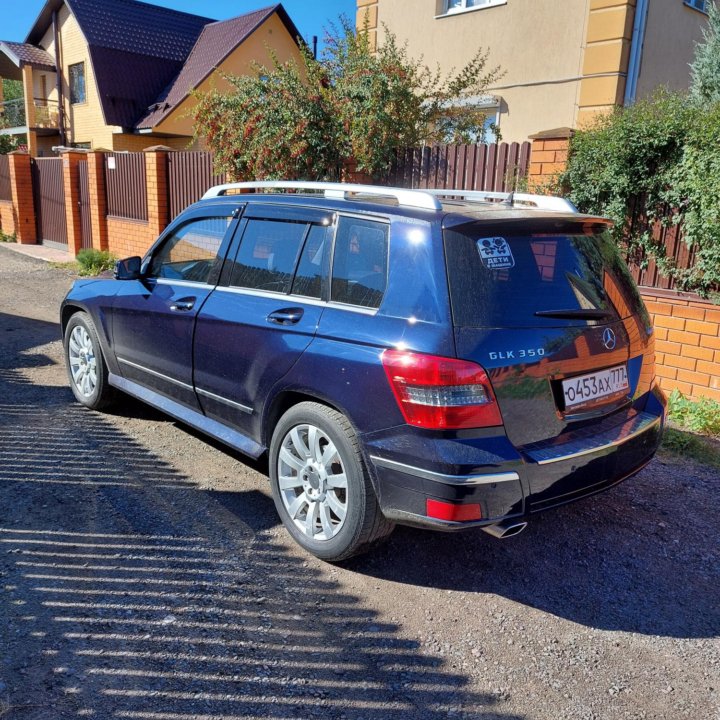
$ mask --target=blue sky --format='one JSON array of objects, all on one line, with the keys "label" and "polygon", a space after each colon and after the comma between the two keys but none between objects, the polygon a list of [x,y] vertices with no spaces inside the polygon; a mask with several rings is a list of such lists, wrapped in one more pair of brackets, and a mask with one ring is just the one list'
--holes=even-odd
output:
[{"label": "blue sky", "polygon": [[[354,21],[356,5],[355,0],[283,0],[283,4],[305,39],[310,42],[313,35],[318,35],[322,42],[323,31],[329,21],[335,21],[342,13]],[[272,4],[272,0],[184,0],[154,0],[150,3],[217,19],[225,19]],[[46,0],[24,0],[20,2],[1,0],[3,5],[11,5],[12,9],[3,8],[0,24],[0,40],[23,41]]]}]

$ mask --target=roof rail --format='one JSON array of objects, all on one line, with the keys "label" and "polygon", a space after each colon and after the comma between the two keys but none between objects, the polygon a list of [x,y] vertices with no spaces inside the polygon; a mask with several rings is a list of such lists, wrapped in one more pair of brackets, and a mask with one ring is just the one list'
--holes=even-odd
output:
[{"label": "roof rail", "polygon": [[327,198],[348,199],[349,194],[359,194],[394,198],[402,206],[433,210],[442,210],[442,204],[433,194],[427,191],[418,191],[401,188],[355,184],[320,182],[290,181],[259,181],[257,182],[244,182],[223,184],[211,188],[204,194],[203,199],[218,197],[224,195],[233,190],[262,190],[266,189],[303,190],[322,192]]},{"label": "roof rail", "polygon": [[560,197],[520,193],[510,193],[486,191],[471,191],[459,189],[432,189],[424,191],[436,197],[451,197],[459,199],[480,202],[503,204],[512,207],[519,205],[526,206],[532,209],[545,210],[559,212],[579,213],[577,209],[571,201]]}]

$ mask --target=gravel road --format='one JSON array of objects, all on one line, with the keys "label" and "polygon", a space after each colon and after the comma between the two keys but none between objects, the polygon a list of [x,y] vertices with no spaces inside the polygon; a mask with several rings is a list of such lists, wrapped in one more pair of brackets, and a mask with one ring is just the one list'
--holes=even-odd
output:
[{"label": "gravel road", "polygon": [[0,718],[46,720],[73,718],[157,720],[232,720],[236,718],[344,718],[355,720],[478,718],[498,720],[596,720],[669,718],[720,720],[720,552],[718,533],[718,471],[669,456],[658,458],[637,477],[600,496],[543,515],[518,537],[500,542],[481,532],[446,535],[401,528],[376,553],[333,567],[306,555],[288,539],[274,512],[264,465],[249,463],[129,398],[115,414],[95,414],[75,404],[66,382],[57,318],[58,306],[73,277],[0,246]]}]

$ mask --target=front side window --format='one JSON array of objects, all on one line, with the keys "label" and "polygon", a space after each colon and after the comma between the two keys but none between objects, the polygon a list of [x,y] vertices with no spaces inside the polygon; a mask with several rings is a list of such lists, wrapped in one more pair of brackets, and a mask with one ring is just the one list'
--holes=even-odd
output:
[{"label": "front side window", "polygon": [[152,259],[150,277],[203,283],[207,282],[211,272],[219,261],[218,256],[221,245],[232,217],[213,217],[193,220],[182,226],[169,237]]},{"label": "front side window", "polygon": [[69,65],[70,100],[72,104],[77,104],[86,102],[85,62]]},{"label": "front side window", "polygon": [[314,298],[320,298],[322,294],[322,279],[324,271],[324,262],[331,236],[331,227],[319,225],[312,225],[301,254],[292,287],[291,294]]},{"label": "front side window", "polygon": [[387,284],[388,245],[388,225],[379,222],[344,217],[339,220],[334,254],[331,291],[331,301],[375,309],[380,306]]}]

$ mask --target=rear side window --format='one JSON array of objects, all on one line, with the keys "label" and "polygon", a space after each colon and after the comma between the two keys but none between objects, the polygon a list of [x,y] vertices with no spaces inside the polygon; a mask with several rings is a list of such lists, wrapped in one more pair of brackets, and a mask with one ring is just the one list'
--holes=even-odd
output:
[{"label": "rear side window", "polygon": [[231,286],[286,293],[290,291],[295,267],[298,256],[309,227],[306,223],[301,223],[251,219],[245,228],[230,280]]},{"label": "rear side window", "polygon": [[341,217],[338,225],[333,262],[331,293],[331,301],[371,308],[379,308],[387,285],[388,240],[388,225],[379,222],[345,217]]},{"label": "rear side window", "polygon": [[318,225],[312,225],[304,245],[291,290],[292,294],[315,298],[320,298],[322,294],[322,278],[325,266],[324,260],[328,249],[330,233],[331,231],[329,227]]},{"label": "rear side window", "polygon": [[[640,297],[615,245],[606,233],[561,235],[489,236],[480,223],[444,231],[445,245],[454,322],[461,327],[547,327],[549,319],[535,314],[541,312],[596,310],[608,312],[609,320],[634,314],[646,315]],[[584,325],[591,321],[577,318],[552,318],[552,325]]]}]

